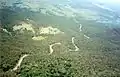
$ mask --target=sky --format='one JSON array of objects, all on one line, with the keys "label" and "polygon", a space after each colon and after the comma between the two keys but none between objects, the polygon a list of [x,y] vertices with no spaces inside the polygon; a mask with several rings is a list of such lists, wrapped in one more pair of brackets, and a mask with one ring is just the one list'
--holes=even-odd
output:
[{"label": "sky", "polygon": [[100,2],[113,4],[116,3],[120,3],[120,0],[96,0]]}]

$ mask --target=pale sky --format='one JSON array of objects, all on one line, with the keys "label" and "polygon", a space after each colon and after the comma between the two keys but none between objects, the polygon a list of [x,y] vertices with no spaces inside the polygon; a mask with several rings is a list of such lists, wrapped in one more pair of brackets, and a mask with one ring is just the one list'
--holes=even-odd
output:
[{"label": "pale sky", "polygon": [[98,0],[99,2],[110,3],[120,3],[120,0]]}]

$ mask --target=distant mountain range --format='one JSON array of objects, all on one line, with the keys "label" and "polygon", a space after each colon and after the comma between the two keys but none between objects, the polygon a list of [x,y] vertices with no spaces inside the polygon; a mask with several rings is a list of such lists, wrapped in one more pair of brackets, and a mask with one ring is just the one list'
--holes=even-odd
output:
[{"label": "distant mountain range", "polygon": [[15,7],[26,8],[30,10],[35,12],[39,12],[47,15],[58,16],[62,16],[72,18],[78,17],[84,20],[91,20],[95,21],[99,23],[115,24],[119,24],[120,22],[120,15],[118,14],[119,10],[116,9],[118,8],[112,7],[114,5],[119,6],[117,2],[117,4],[113,4],[108,1],[108,3],[104,1],[98,1],[100,0],[95,1],[87,0],[83,1],[75,0],[62,0],[58,1],[54,0],[55,1],[47,0],[20,0],[8,1],[6,0],[6,5],[13,6],[14,6],[13,8]]}]

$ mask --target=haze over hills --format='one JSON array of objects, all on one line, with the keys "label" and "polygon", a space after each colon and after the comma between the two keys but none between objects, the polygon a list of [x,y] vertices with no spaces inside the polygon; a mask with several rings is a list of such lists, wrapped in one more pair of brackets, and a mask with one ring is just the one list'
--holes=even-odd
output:
[{"label": "haze over hills", "polygon": [[[108,1],[103,1],[99,0],[95,1],[87,0],[84,1],[74,0],[75,1],[71,0],[56,1],[46,0],[40,0],[42,1],[37,0],[31,1],[33,0],[28,1],[30,0],[23,0],[19,1],[15,0],[17,1],[13,1],[7,2],[9,3],[5,5],[16,6],[22,8],[26,8],[32,10],[30,11],[35,11],[40,12],[44,14],[51,15],[61,16],[70,17],[76,17],[80,16],[78,17],[89,20],[95,20],[96,22],[103,23],[118,24],[120,21],[119,15],[120,16],[118,12],[120,12],[118,11],[120,10],[115,7],[119,7],[119,2],[115,2],[118,4],[113,3],[116,1],[111,2],[113,1],[112,0]],[[113,5],[117,5],[115,6],[113,8]]]}]

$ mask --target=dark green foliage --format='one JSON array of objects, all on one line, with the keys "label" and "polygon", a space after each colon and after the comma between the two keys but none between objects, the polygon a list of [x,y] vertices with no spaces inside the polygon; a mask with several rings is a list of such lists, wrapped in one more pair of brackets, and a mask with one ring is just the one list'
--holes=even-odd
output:
[{"label": "dark green foliage", "polygon": [[0,73],[0,77],[18,77],[16,74],[16,73],[9,71],[5,72],[4,73],[2,72]]},{"label": "dark green foliage", "polygon": [[[35,57],[36,56],[31,57],[32,61],[32,62],[30,61],[26,63],[27,62],[23,63],[26,64],[21,67],[21,72],[19,73],[21,73],[20,77],[25,77],[30,76],[35,77],[39,76],[44,77],[72,77],[74,76],[73,72],[74,73],[76,72],[71,63],[72,61],[66,58],[62,57],[45,56],[45,55],[43,56],[39,55],[35,55],[39,58],[38,59],[33,57]],[[34,60],[32,59],[34,58]]]}]

